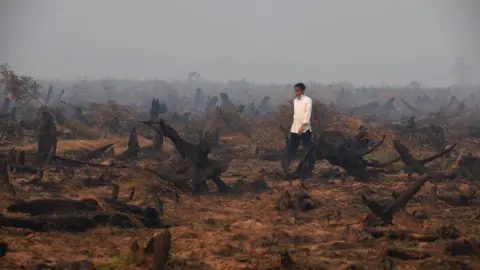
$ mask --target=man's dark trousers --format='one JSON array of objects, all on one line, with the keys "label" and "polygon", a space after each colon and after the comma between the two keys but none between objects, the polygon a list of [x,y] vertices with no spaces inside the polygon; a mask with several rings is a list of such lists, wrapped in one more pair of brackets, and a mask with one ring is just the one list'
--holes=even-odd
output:
[{"label": "man's dark trousers", "polygon": [[[308,151],[312,143],[312,134],[310,130],[309,130],[301,134],[293,133],[290,134],[290,138],[287,146],[285,149],[284,158],[282,162],[282,166],[285,171],[290,167],[291,162],[297,151],[301,143],[304,148]],[[313,170],[315,162],[315,156],[313,153],[307,157],[307,168],[310,172]],[[305,175],[306,178],[310,177],[310,175]]]}]

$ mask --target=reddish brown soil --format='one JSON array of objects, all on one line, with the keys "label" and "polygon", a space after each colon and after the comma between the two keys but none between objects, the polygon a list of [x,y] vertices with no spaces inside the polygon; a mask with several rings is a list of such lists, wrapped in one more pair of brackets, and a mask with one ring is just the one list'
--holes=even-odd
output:
[{"label": "reddish brown soil", "polygon": [[[280,253],[287,250],[299,269],[388,269],[383,260],[388,249],[406,250],[412,253],[428,252],[431,258],[405,260],[393,258],[396,269],[464,269],[452,266],[454,260],[464,262],[476,269],[480,269],[479,259],[471,256],[453,257],[444,253],[445,243],[449,240],[439,240],[432,243],[404,240],[375,239],[364,231],[363,219],[371,212],[361,203],[359,193],[370,189],[376,198],[391,199],[391,190],[402,190],[408,183],[402,175],[387,177],[383,180],[362,183],[349,180],[327,180],[315,178],[306,182],[306,191],[321,203],[317,209],[301,213],[295,218],[292,212],[275,210],[277,199],[288,189],[299,189],[299,183],[294,183],[292,188],[287,182],[274,179],[274,171],[279,167],[277,162],[250,161],[233,161],[225,177],[226,181],[231,183],[239,178],[230,175],[243,175],[248,180],[264,179],[273,190],[261,193],[249,193],[238,195],[221,195],[215,192],[197,197],[181,194],[180,202],[176,203],[167,191],[163,197],[165,204],[165,219],[176,224],[171,230],[173,236],[171,264],[177,269],[280,269]],[[144,262],[129,253],[129,247],[136,240],[143,246],[152,235],[161,230],[147,229],[122,229],[105,227],[82,233],[33,233],[23,229],[1,228],[0,239],[8,244],[10,249],[6,256],[0,259],[0,269],[30,269],[39,263],[87,259],[92,261],[101,269],[148,269],[148,262]],[[479,207],[456,208],[439,202],[436,209],[427,206],[421,199],[426,197],[426,191],[422,190],[417,196],[418,200],[408,203],[407,212],[426,212],[430,218],[426,220],[413,220],[401,213],[395,216],[394,225],[382,228],[388,230],[418,232],[434,232],[443,226],[455,225],[461,232],[462,238],[470,239],[480,235]],[[27,199],[59,197],[76,198],[107,196],[110,192],[107,187],[91,188],[77,188],[68,184],[59,186],[57,191],[46,190],[38,187],[28,189],[20,186],[23,176],[15,175],[11,179],[18,191],[19,197]],[[147,198],[147,190],[154,188],[161,190],[165,184],[149,174],[121,171],[120,176],[121,187],[120,200],[127,200],[130,188],[135,186],[139,189],[132,203],[144,206],[153,204]],[[79,142],[74,143],[60,142],[60,152],[78,148]],[[2,211],[11,201],[3,195],[0,205]],[[49,171],[45,176],[54,182],[58,180],[58,176]],[[101,141],[88,144],[88,148],[98,147],[106,142]],[[91,174],[99,174],[101,170],[89,169]],[[79,172],[76,177],[81,177],[85,173]],[[449,187],[440,184],[440,189]]]}]

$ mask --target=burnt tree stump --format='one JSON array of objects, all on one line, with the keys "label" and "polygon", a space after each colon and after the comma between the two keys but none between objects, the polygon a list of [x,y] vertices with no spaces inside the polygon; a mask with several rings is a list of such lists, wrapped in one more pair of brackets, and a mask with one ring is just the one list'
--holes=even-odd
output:
[{"label": "burnt tree stump", "polygon": [[[203,139],[199,145],[195,145],[185,140],[169,125],[162,120],[158,122],[147,121],[143,123],[148,125],[158,132],[162,133],[173,142],[177,151],[183,158],[187,158],[194,164],[193,187],[194,192],[198,192],[204,189],[206,180],[211,179],[217,186],[220,192],[227,192],[231,188],[220,178],[220,174],[227,169],[226,164],[218,161],[209,159],[208,156],[210,149],[209,143],[204,140]],[[154,126],[159,124],[162,130],[160,130]]]},{"label": "burnt tree stump", "polygon": [[[168,110],[165,104],[160,102],[158,98],[153,98],[152,100],[151,107],[149,111],[149,120],[152,121],[158,121],[159,117],[159,115],[167,112]],[[156,132],[155,133],[153,137],[153,148],[156,150],[161,150],[163,147],[164,141],[164,137],[162,133]]]},{"label": "burnt tree stump", "polygon": [[37,134],[37,148],[38,158],[39,163],[43,164],[47,158],[47,157],[51,150],[53,151],[53,156],[56,152],[57,144],[57,132],[55,123],[54,123],[52,115],[47,111],[43,109],[40,116]]},{"label": "burnt tree stump", "polygon": [[114,158],[116,159],[114,160],[126,160],[130,158],[135,157],[140,151],[140,146],[139,146],[137,134],[136,127],[133,127],[129,135],[129,137],[127,145],[127,149]]},{"label": "burnt tree stump", "polygon": [[2,161],[1,163],[0,161],[0,192],[3,192],[13,196],[17,195],[16,194],[16,192],[14,188],[12,183],[10,182],[9,177],[8,170],[8,166],[6,162]]}]

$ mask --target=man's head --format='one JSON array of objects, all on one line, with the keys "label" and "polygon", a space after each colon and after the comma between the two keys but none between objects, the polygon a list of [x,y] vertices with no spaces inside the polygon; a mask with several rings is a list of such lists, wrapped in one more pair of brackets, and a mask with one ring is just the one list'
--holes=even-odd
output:
[{"label": "man's head", "polygon": [[300,83],[295,84],[294,87],[296,97],[299,97],[303,95],[305,91],[306,87],[305,84],[300,82]]}]

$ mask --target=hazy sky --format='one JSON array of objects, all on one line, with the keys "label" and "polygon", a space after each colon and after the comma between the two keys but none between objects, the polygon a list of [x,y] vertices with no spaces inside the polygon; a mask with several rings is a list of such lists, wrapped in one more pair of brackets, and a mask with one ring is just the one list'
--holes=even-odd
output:
[{"label": "hazy sky", "polygon": [[456,57],[465,56],[475,68],[476,75],[480,69],[480,46],[478,17],[480,1],[476,0],[301,0],[297,1],[283,0],[76,0],[0,0],[0,62],[7,62],[19,73],[24,73],[35,77],[71,79],[84,75],[91,77],[105,76],[135,78],[157,77],[162,79],[185,78],[190,71],[196,71],[211,80],[224,80],[246,78],[255,82],[284,83],[313,80],[326,83],[339,80],[348,80],[356,84],[405,84],[412,80],[435,85],[451,83],[450,69]]}]

